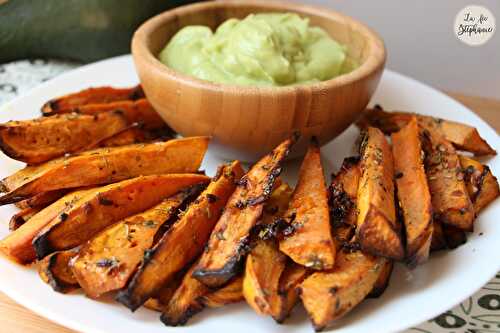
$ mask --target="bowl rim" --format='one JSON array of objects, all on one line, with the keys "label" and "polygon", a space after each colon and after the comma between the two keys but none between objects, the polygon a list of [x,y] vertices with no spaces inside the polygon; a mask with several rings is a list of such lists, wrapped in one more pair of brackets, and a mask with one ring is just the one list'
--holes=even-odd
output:
[{"label": "bowl rim", "polygon": [[[291,3],[278,0],[254,0],[250,2],[242,0],[220,0],[216,1],[209,1],[181,6],[163,12],[145,21],[134,33],[131,43],[131,49],[134,60],[137,64],[137,58],[141,58],[147,65],[156,69],[163,75],[178,82],[195,88],[213,91],[223,91],[229,93],[237,93],[241,95],[274,95],[295,92],[299,89],[317,90],[322,91],[348,85],[366,78],[384,67],[387,55],[384,41],[377,33],[359,21],[351,17],[330,9],[318,6],[306,5],[298,3]],[[212,8],[239,7],[247,5],[267,8],[271,11],[289,11],[297,13],[301,16],[316,15],[331,20],[342,21],[365,36],[369,46],[369,55],[362,65],[352,71],[324,81],[282,86],[259,86],[218,83],[200,79],[177,71],[162,63],[151,51],[147,45],[149,34],[167,21],[174,20],[183,15]]]}]

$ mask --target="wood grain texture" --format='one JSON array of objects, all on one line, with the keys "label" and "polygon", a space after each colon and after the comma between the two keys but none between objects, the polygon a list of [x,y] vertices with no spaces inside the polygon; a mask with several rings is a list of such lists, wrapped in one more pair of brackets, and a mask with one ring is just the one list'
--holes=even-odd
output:
[{"label": "wood grain texture", "polygon": [[[214,141],[249,156],[258,156],[264,154],[298,130],[303,134],[299,146],[305,146],[313,134],[323,144],[333,139],[352,123],[366,106],[378,83],[385,63],[386,54],[384,44],[377,34],[359,22],[333,11],[287,2],[261,1],[223,1],[199,3],[174,9],[150,19],[137,30],[132,41],[132,55],[146,96],[154,107],[173,129],[185,136],[202,135],[213,136]],[[358,68],[347,74],[320,83],[281,87],[254,87],[218,84],[200,80],[174,71],[161,63],[156,57],[172,36],[181,28],[187,25],[200,24],[214,28],[230,17],[244,18],[253,12],[295,12],[310,19],[311,25],[323,28],[334,38],[347,47],[347,60],[361,64]]]}]

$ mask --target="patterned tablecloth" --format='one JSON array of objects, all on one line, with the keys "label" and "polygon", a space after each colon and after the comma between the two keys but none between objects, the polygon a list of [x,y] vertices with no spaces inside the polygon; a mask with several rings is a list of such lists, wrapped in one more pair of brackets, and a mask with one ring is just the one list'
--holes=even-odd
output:
[{"label": "patterned tablecloth", "polygon": [[[416,332],[433,333],[500,333],[500,271],[494,279],[484,286],[481,290],[458,306],[437,317],[414,328],[408,330],[404,333]],[[57,61],[49,61],[37,59],[28,61],[21,61],[0,65],[0,105],[15,97],[24,93],[39,84],[65,71],[78,67],[80,64]]]}]

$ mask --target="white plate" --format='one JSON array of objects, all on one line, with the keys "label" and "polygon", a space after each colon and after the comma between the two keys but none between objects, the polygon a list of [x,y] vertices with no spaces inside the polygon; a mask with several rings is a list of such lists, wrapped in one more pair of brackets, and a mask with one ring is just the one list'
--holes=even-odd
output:
[{"label": "white plate", "polygon": [[[342,320],[335,331],[339,333],[360,332],[392,332],[402,330],[420,323],[444,312],[471,295],[493,277],[500,268],[500,200],[485,210],[476,222],[474,234],[469,235],[468,243],[453,251],[434,254],[428,263],[410,272],[402,265],[397,265],[388,288],[381,298],[366,301]],[[64,295],[53,292],[51,288],[42,282],[34,270],[16,265],[0,257],[0,290],[28,308],[53,321],[76,330],[90,333],[165,332],[172,331],[195,332],[235,331],[240,333],[249,332],[312,332],[311,327],[302,309],[297,309],[285,325],[277,325],[271,318],[259,317],[245,304],[234,305],[214,310],[206,310],[192,318],[188,325],[180,329],[166,327],[158,320],[159,314],[143,309],[133,313],[120,304],[107,300],[98,302],[85,298],[81,293]],[[39,116],[40,106],[50,98],[92,86],[106,85],[129,86],[138,82],[130,56],[122,56],[82,67],[53,79],[1,108],[0,123],[12,119],[27,119]],[[432,88],[386,69],[373,101],[389,109],[413,110],[422,113],[460,121],[476,126],[483,137],[498,150],[499,142],[497,133],[467,108]],[[328,173],[337,170],[343,158],[352,154],[354,141],[358,133],[352,126],[336,140],[322,148],[323,162]],[[23,165],[2,155],[0,159],[0,177],[6,177]],[[8,234],[7,222],[16,209],[9,206],[0,208],[0,219],[4,222],[0,229],[0,238]],[[209,175],[213,175],[216,167],[221,161],[209,151],[203,165]],[[295,178],[297,163],[292,162],[285,166],[285,175],[290,181]],[[487,161],[494,174],[500,175],[500,156]]]}]

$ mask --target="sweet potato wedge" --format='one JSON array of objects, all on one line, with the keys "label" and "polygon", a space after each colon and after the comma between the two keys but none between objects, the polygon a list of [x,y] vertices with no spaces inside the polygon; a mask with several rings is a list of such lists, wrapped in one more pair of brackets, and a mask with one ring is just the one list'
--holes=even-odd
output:
[{"label": "sweet potato wedge", "polygon": [[255,164],[241,180],[228,202],[223,213],[210,237],[207,249],[202,255],[197,269],[193,272],[193,276],[206,285],[213,288],[219,287],[227,283],[238,271],[243,258],[249,252],[250,231],[255,226],[262,214],[264,204],[271,194],[275,181],[281,171],[281,164],[288,153],[291,145],[295,142],[295,138],[286,140]]},{"label": "sweet potato wedge", "polygon": [[474,218],[474,209],[468,194],[464,179],[464,174],[462,170],[458,156],[452,144],[446,140],[436,125],[434,121],[418,121],[422,131],[422,145],[425,152],[425,161],[424,161],[431,198],[434,215],[440,222],[454,226],[466,231],[472,231]]},{"label": "sweet potato wedge", "polygon": [[121,132],[120,132],[113,136],[105,139],[101,141],[97,144],[95,148],[104,147],[114,147],[127,145],[140,143],[144,143],[156,141],[165,141],[174,137],[174,132],[168,127],[163,127],[159,129],[155,130],[147,130],[143,128],[139,125],[135,126],[132,126]]},{"label": "sweet potato wedge", "polygon": [[143,305],[144,307],[155,311],[162,312],[164,307],[166,306],[172,297],[179,286],[182,280],[181,278],[177,279],[175,278],[166,285],[161,288],[157,295],[147,300]]},{"label": "sweet potato wedge", "polygon": [[274,320],[279,323],[283,323],[285,319],[289,316],[292,310],[297,303],[299,298],[299,286],[306,277],[309,271],[303,266],[297,264],[290,260],[286,263],[286,266],[279,279],[278,292],[271,297],[271,314]]},{"label": "sweet potato wedge", "polygon": [[17,229],[25,223],[32,217],[36,214],[42,209],[40,208],[32,208],[28,207],[20,211],[11,217],[10,221],[9,222],[9,231],[13,231]]},{"label": "sweet potato wedge", "polygon": [[205,137],[190,137],[192,138],[179,139],[148,144],[140,144],[111,148],[102,148],[82,153],[68,158],[64,157],[36,166],[29,166],[4,179],[0,183],[8,192],[0,197],[0,204],[7,204],[31,197],[39,193],[70,188],[111,183],[143,175],[197,172],[207,148],[209,139]]},{"label": "sweet potato wedge", "polygon": [[358,211],[356,237],[363,251],[379,256],[400,260],[404,258],[404,250],[401,238],[400,224],[396,217],[394,201],[393,164],[393,158],[391,149],[382,132],[375,128],[369,127],[362,141],[360,149],[361,157],[361,168],[362,174],[359,182],[357,200]]},{"label": "sweet potato wedge", "polygon": [[78,254],[78,248],[72,249],[53,253],[42,260],[38,264],[38,269],[39,275],[44,282],[48,284],[57,292],[66,293],[80,287],[70,268],[70,261]]},{"label": "sweet potato wedge", "polygon": [[382,271],[383,266],[387,259],[364,254],[360,251],[349,253],[341,251],[338,254],[335,266],[331,271],[317,272],[306,278],[300,287],[300,297],[316,331],[322,330],[347,313],[364,299],[370,292],[373,288]]},{"label": "sweet potato wedge", "polygon": [[195,185],[165,200],[148,210],[127,218],[114,224],[97,235],[83,245],[78,255],[72,263],[72,271],[88,297],[97,298],[107,292],[123,288],[140,263],[144,252],[154,245],[154,240],[159,232],[166,231],[175,220],[180,209],[187,205],[187,201],[200,193],[204,185]]},{"label": "sweet potato wedge", "polygon": [[80,205],[76,205],[57,218],[49,222],[37,235],[33,240],[33,246],[39,259],[55,251],[69,249],[81,245],[112,224],[126,217],[143,211],[157,204],[166,198],[189,186],[206,183],[209,179],[205,176],[196,174],[168,174],[166,175],[159,175],[143,176],[108,185],[97,189],[87,195]]},{"label": "sweet potato wedge", "polygon": [[500,194],[499,184],[495,176],[491,172],[488,166],[482,164],[474,159],[464,156],[459,156],[460,162],[465,174],[465,182],[469,196],[473,204],[476,215],[497,198]]},{"label": "sweet potato wedge", "polygon": [[59,115],[32,120],[20,121],[11,121],[0,125],[0,149],[11,158],[31,164],[39,164],[58,157],[94,147],[97,143],[114,135],[130,126],[122,113],[114,112],[109,112],[94,115],[96,116],[72,114]]},{"label": "sweet potato wedge", "polygon": [[[248,304],[258,313],[264,315],[272,314],[272,310],[271,299],[278,294],[279,281],[286,264],[286,256],[279,251],[277,240],[273,236],[268,239],[258,239],[254,241],[254,246],[247,256],[246,261],[243,280],[243,294]],[[276,219],[281,217],[285,212],[287,208],[292,194],[292,189],[285,183],[283,183],[274,189],[264,208],[261,225],[266,226],[270,226]]]},{"label": "sweet potato wedge", "polygon": [[239,302],[244,300],[242,292],[242,286],[243,278],[240,276],[236,276],[226,285],[221,288],[214,291],[205,295],[200,298],[200,302],[206,306],[210,308],[216,308],[224,306],[230,304]]},{"label": "sweet potato wedge", "polygon": [[315,143],[311,143],[301,166],[298,181],[285,216],[288,222],[293,226],[294,232],[281,240],[280,239],[279,249],[297,263],[316,270],[332,269],[335,259],[336,247],[331,234],[327,190],[325,184],[323,169],[321,163],[319,146]]},{"label": "sweet potato wedge", "polygon": [[329,196],[328,201],[330,212],[330,216],[332,227],[332,233],[335,238],[335,242],[338,251],[344,244],[349,244],[354,234],[357,220],[357,210],[356,206],[358,186],[361,173],[358,157],[349,157],[344,160],[340,170],[333,178],[329,188]]},{"label": "sweet potato wedge", "polygon": [[373,287],[373,288],[367,297],[372,298],[377,298],[381,296],[389,285],[390,279],[393,269],[394,264],[392,260],[386,260],[381,269],[381,270],[380,274]]},{"label": "sweet potato wedge", "polygon": [[10,259],[21,264],[27,264],[34,260],[36,256],[32,244],[33,239],[44,226],[54,219],[58,218],[68,210],[77,205],[81,205],[86,195],[91,193],[94,189],[87,189],[72,192],[50,205],[43,209],[32,217],[28,222],[24,224],[0,241],[0,251]]},{"label": "sweet potato wedge", "polygon": [[432,235],[433,221],[432,217],[433,215],[431,197],[424,168],[422,152],[422,148],[420,140],[419,129],[416,117],[413,117],[400,131],[393,133],[391,137],[394,160],[395,176],[400,209],[401,209],[406,232],[406,259],[410,267],[413,267],[424,262],[428,259]]},{"label": "sweet potato wedge", "polygon": [[30,208],[44,208],[51,204],[70,192],[74,191],[74,189],[64,189],[62,190],[56,190],[47,192],[43,192],[35,195],[29,198],[15,203],[16,206],[21,209]]},{"label": "sweet potato wedge", "polygon": [[452,143],[457,149],[473,153],[477,156],[492,155],[496,155],[496,151],[480,136],[476,128],[462,123],[426,116],[405,112],[387,112],[378,107],[373,109],[367,109],[357,124],[359,127],[364,128],[367,126],[372,126],[381,129],[384,133],[389,134],[397,131],[404,127],[415,115],[421,121],[434,122],[446,139]]},{"label": "sweet potato wedge", "polygon": [[234,190],[238,181],[244,173],[239,161],[235,161],[231,164],[222,166],[217,175],[195,202],[193,202],[175,224],[167,231],[153,248],[145,252],[142,262],[126,288],[117,295],[117,300],[134,311],[148,299],[156,294],[162,286],[167,284],[178,271],[197,257],[203,250],[214,226],[220,216],[227,201]]},{"label": "sweet potato wedge", "polygon": [[431,251],[437,251],[442,250],[447,248],[447,245],[443,229],[443,224],[440,222],[434,219],[433,224],[433,230],[431,242]]},{"label": "sweet potato wedge", "polygon": [[44,116],[48,116],[59,113],[69,113],[78,111],[78,108],[84,105],[95,104],[109,103],[118,101],[135,100],[146,97],[145,96],[141,86],[137,84],[137,86],[126,88],[98,87],[85,89],[76,93],[69,94],[56,98],[50,100],[42,106],[41,111]]},{"label": "sweet potato wedge", "polygon": [[443,232],[446,244],[449,249],[454,249],[463,244],[467,241],[466,233],[462,230],[458,228],[454,227],[450,225],[442,224]]}]

